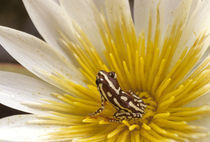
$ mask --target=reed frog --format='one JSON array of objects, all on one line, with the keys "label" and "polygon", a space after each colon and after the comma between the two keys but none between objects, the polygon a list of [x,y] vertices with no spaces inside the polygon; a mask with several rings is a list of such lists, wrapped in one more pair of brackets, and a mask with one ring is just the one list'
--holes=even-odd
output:
[{"label": "reed frog", "polygon": [[99,71],[96,77],[96,84],[99,91],[101,95],[101,107],[92,115],[97,115],[101,113],[104,109],[104,105],[106,101],[107,101],[112,104],[113,107],[117,110],[115,114],[113,115],[114,119],[112,120],[121,121],[127,119],[129,119],[128,120],[141,118],[144,113],[146,106],[140,97],[135,94],[134,92],[130,91],[124,91],[121,89],[117,79],[117,76],[115,72],[107,72],[102,70],[100,71]]}]

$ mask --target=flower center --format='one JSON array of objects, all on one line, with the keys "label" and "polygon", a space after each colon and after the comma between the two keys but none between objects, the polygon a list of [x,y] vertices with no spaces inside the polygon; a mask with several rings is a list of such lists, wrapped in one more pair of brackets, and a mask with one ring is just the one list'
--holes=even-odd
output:
[{"label": "flower center", "polygon": [[[77,32],[78,44],[71,42],[64,36],[62,41],[74,56],[80,66],[80,70],[85,79],[86,87],[76,84],[61,76],[51,77],[61,84],[63,89],[70,94],[54,94],[61,102],[50,101],[46,104],[42,105],[42,108],[46,108],[51,110],[55,116],[48,116],[52,123],[67,125],[66,129],[62,129],[57,133],[53,133],[54,136],[73,137],[81,137],[85,136],[90,137],[82,140],[86,142],[98,139],[108,139],[114,142],[120,134],[121,139],[118,141],[125,141],[128,136],[139,141],[170,141],[172,140],[185,141],[202,137],[207,135],[207,132],[202,132],[204,128],[190,125],[190,121],[202,118],[204,114],[209,114],[210,110],[210,106],[188,107],[182,107],[196,98],[207,93],[209,89],[207,76],[209,75],[208,65],[209,59],[206,59],[192,74],[188,74],[199,59],[199,55],[205,38],[205,34],[201,34],[194,43],[191,48],[183,47],[184,51],[180,51],[179,44],[183,30],[182,25],[183,21],[174,23],[168,30],[168,34],[162,38],[160,27],[159,11],[157,14],[156,28],[152,26],[153,21],[151,15],[149,19],[148,32],[147,37],[144,32],[137,36],[132,22],[126,22],[125,16],[116,23],[110,25],[104,16],[100,16],[97,22],[101,37],[105,47],[104,52],[99,52],[81,29],[77,25],[75,28]],[[130,89],[134,91],[146,105],[143,116],[136,119],[124,119],[120,121],[108,121],[114,118],[114,114],[118,111],[113,106],[114,102],[108,102],[104,103],[104,111],[94,117],[88,116],[101,106],[101,99],[102,94],[97,90],[96,83],[96,75],[99,70],[114,71],[117,73],[119,82],[123,90],[127,91]],[[176,53],[182,53],[179,57],[175,58]],[[152,37],[153,33],[153,28],[155,28],[154,38]],[[120,106],[123,103],[114,101]],[[107,97],[113,95],[107,93]]]}]

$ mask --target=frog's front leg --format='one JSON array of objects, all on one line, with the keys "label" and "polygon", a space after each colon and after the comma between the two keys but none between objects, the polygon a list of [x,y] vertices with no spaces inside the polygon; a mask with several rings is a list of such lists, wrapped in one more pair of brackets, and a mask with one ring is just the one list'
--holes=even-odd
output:
[{"label": "frog's front leg", "polygon": [[102,95],[101,98],[101,107],[95,112],[90,116],[95,116],[102,112],[104,109],[104,105],[106,100],[105,99]]},{"label": "frog's front leg", "polygon": [[126,120],[127,119],[128,120],[140,118],[142,117],[142,114],[140,113],[127,112],[123,110],[119,110],[114,114],[114,118],[119,121]]}]

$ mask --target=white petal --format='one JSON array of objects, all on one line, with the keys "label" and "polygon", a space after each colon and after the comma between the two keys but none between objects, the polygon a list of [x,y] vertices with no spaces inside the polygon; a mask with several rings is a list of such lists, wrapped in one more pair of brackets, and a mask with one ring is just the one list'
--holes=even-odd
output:
[{"label": "white petal", "polygon": [[[193,120],[190,124],[197,126],[203,127],[207,129],[208,133],[210,129],[210,120],[209,122],[210,118],[209,115],[208,117],[205,117],[205,118],[194,121]],[[199,142],[209,142],[210,140],[210,136],[206,136],[208,137],[204,137],[200,139],[199,138]]]},{"label": "white petal", "polygon": [[68,37],[70,40],[74,41],[75,39],[72,33],[72,24],[68,16],[64,11],[58,4],[51,0],[23,0],[23,2],[29,15],[37,29],[46,41],[58,52],[68,59],[67,51],[66,53],[65,50],[67,49],[63,49],[60,45],[61,45],[60,41],[59,41],[61,37],[60,34],[61,33]]},{"label": "white petal", "polygon": [[0,71],[5,71],[18,73],[34,77],[35,78],[37,77],[34,75],[22,66],[17,64],[7,63],[0,63]]},{"label": "white petal", "polygon": [[59,1],[57,0],[51,0],[53,1],[58,4],[59,4]]},{"label": "white petal", "polygon": [[104,11],[105,9],[105,1],[103,0],[93,0],[93,1],[98,9]]},{"label": "white petal", "polygon": [[140,32],[144,32],[146,33],[149,24],[148,24],[150,12],[150,10],[154,10],[151,8],[155,8],[154,1],[155,0],[137,0],[136,2],[135,0],[134,7],[134,18],[135,26],[137,34],[137,36]]},{"label": "white petal", "polygon": [[35,79],[31,77],[15,73],[0,71],[0,103],[15,109],[17,109],[25,112],[39,114],[46,114],[46,112],[36,109],[38,110],[29,107],[24,104],[32,104],[30,103],[37,104],[43,102],[43,99],[48,100],[54,100],[55,98],[50,94],[56,92],[61,93],[61,91],[55,87],[48,84],[40,80]]},{"label": "white petal", "polygon": [[[152,26],[155,27],[157,18],[157,10],[159,2],[160,2],[159,8],[160,12],[160,24],[161,28],[165,33],[167,26],[168,28],[168,24],[171,24],[174,19],[175,16],[174,15],[177,8],[182,0],[172,0],[174,1],[168,0],[164,0],[160,1],[156,0],[136,0],[134,6],[134,17],[135,25],[137,33],[138,34],[142,32],[145,32],[147,35],[149,23],[149,17],[152,16]],[[153,29],[153,34],[154,32],[154,27]]]},{"label": "white petal", "polygon": [[106,13],[109,23],[111,27],[114,27],[116,21],[120,21],[122,19],[120,19],[123,13],[124,17],[125,15],[126,21],[126,22],[130,23],[132,20],[131,14],[130,11],[130,7],[128,1],[129,0],[105,0],[106,12]]},{"label": "white petal", "polygon": [[62,56],[61,56],[53,50],[44,42],[40,40],[39,39],[25,33],[8,28],[4,27],[0,27],[0,42],[2,45],[7,51],[11,55],[19,62],[30,71],[46,81],[47,81],[52,84],[59,86],[59,85],[52,81],[47,75],[53,75],[60,74],[79,83],[82,79],[81,78],[82,76],[78,70]]},{"label": "white petal", "polygon": [[43,125],[34,125],[27,123],[29,122],[36,119],[34,115],[16,115],[14,116],[8,117],[1,119],[0,120],[0,141],[5,142],[5,141],[20,142],[30,142],[34,141],[38,142],[39,141],[41,142],[46,134],[51,132],[56,129],[56,127]]},{"label": "white petal", "polygon": [[[164,30],[166,30],[167,26],[173,22],[177,12],[182,13],[182,15],[185,14],[187,9],[182,9],[179,11],[177,11],[177,9],[180,5],[181,2],[185,2],[182,0],[172,0],[174,1],[167,0],[163,0],[165,1],[161,1],[160,7],[159,11],[160,9],[160,17],[162,22],[161,25],[163,27],[160,27]],[[189,3],[192,1],[190,0],[186,1]],[[158,7],[155,7],[155,11],[156,9]]]},{"label": "white petal", "polygon": [[208,0],[204,0],[200,1],[196,0],[193,0],[192,3],[191,9],[190,11],[190,15],[184,30],[184,32],[182,36],[182,42],[185,43],[186,41],[187,45],[193,45],[194,43],[194,42],[199,35],[205,32],[208,37],[207,36],[206,42],[207,44],[203,48],[203,52],[205,52],[210,44],[210,35],[209,37],[210,31],[210,1]]},{"label": "white petal", "polygon": [[87,34],[88,38],[96,48],[101,57],[102,56],[103,56],[104,45],[100,36],[99,31],[96,24],[95,16],[93,8],[94,5],[93,5],[92,1],[88,0],[60,0],[61,6],[63,6],[65,10],[68,14],[70,18],[77,22],[82,29]]}]

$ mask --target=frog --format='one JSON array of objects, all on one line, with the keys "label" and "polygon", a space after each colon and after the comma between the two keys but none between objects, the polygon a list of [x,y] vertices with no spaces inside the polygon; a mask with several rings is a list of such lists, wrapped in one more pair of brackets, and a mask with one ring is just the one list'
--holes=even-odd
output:
[{"label": "frog", "polygon": [[127,91],[122,90],[119,83],[117,79],[117,75],[114,71],[109,72],[103,71],[105,70],[101,70],[97,73],[96,78],[96,82],[97,88],[100,93],[101,99],[101,106],[91,115],[94,116],[99,115],[103,111],[105,107],[104,103],[109,102],[116,110],[116,111],[113,115],[113,119],[110,119],[110,121],[118,121],[129,120],[138,119],[142,118],[143,114],[145,113],[146,105],[142,99],[132,91],[131,90]]}]

